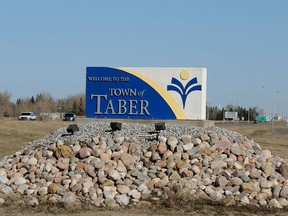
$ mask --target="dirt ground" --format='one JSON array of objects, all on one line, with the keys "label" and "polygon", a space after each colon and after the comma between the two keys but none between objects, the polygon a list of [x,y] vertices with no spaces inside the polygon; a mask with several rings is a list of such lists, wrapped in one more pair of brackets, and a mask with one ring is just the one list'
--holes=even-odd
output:
[{"label": "dirt ground", "polygon": [[[138,208],[132,207],[123,209],[111,210],[83,205],[64,206],[54,205],[40,205],[34,208],[21,205],[15,200],[11,200],[4,205],[0,206],[0,216],[5,215],[33,216],[40,215],[50,215],[73,216],[79,215],[86,216],[95,215],[104,216],[121,216],[152,215],[156,216],[165,215],[193,215],[197,216],[204,215],[233,215],[244,216],[277,215],[281,216],[288,215],[288,209],[269,209],[244,206],[225,206],[219,203],[214,203],[201,201],[197,201],[186,203],[182,201],[180,202],[169,200],[159,204],[153,204],[149,207],[144,207]],[[57,121],[53,122],[31,121],[18,121],[14,119],[8,119],[2,118],[0,121],[0,158],[14,153],[30,141],[41,138],[55,130],[61,127],[66,127],[72,122],[65,122]],[[269,124],[247,124],[249,123],[229,124],[217,123],[216,126],[225,128],[229,130],[235,131],[258,143],[264,149],[269,149],[275,155],[288,159],[288,128],[285,122],[281,123]]]}]

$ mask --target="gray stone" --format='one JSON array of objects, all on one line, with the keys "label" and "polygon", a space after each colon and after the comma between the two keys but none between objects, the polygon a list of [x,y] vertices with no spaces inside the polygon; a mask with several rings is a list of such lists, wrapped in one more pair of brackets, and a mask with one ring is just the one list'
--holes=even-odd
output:
[{"label": "gray stone", "polygon": [[27,203],[29,206],[35,207],[39,205],[39,202],[37,198],[33,197],[29,197],[29,199]]},{"label": "gray stone", "polygon": [[129,200],[130,200],[128,196],[126,195],[128,194],[123,194],[119,195],[116,195],[115,198],[116,202],[121,206],[127,206],[129,204]]},{"label": "gray stone", "polygon": [[183,150],[187,152],[191,150],[192,150],[194,145],[192,143],[188,143],[184,145],[183,146]]},{"label": "gray stone", "polygon": [[279,170],[282,176],[286,179],[288,179],[288,164],[286,164],[282,163],[279,168]]},{"label": "gray stone", "polygon": [[8,176],[0,176],[0,184],[5,184],[10,180],[6,177]]},{"label": "gray stone", "polygon": [[4,204],[5,204],[5,200],[4,199],[0,197],[0,206]]},{"label": "gray stone", "polygon": [[132,198],[139,199],[141,198],[141,192],[137,191],[139,190],[134,189],[132,190],[127,194],[130,195]]},{"label": "gray stone", "polygon": [[200,138],[196,138],[192,140],[194,141],[192,143],[196,146],[200,145],[202,141]]},{"label": "gray stone", "polygon": [[75,193],[71,192],[66,192],[68,193],[65,193],[61,200],[60,201],[60,202],[65,203],[74,203],[76,200],[77,199]]},{"label": "gray stone", "polygon": [[250,178],[246,175],[245,174],[239,177],[244,181],[242,182],[246,182],[250,181]]},{"label": "gray stone", "polygon": [[91,154],[91,149],[87,147],[84,147],[80,149],[79,152],[79,156],[81,159],[89,157]]},{"label": "gray stone", "polygon": [[118,171],[116,170],[111,170],[109,173],[108,177],[113,180],[115,181],[121,178],[121,177]]},{"label": "gray stone", "polygon": [[216,144],[216,148],[222,150],[228,149],[231,148],[232,145],[230,141],[226,140],[222,140],[220,141]]},{"label": "gray stone", "polygon": [[287,207],[288,205],[288,200],[284,198],[280,198],[278,201],[281,206],[283,207]]},{"label": "gray stone", "polygon": [[86,181],[82,183],[82,193],[85,194],[89,193],[91,188],[93,187],[93,182],[90,180],[86,180]]},{"label": "gray stone", "polygon": [[237,156],[244,155],[246,155],[244,151],[240,148],[238,144],[233,144],[231,148],[231,153],[232,153]]},{"label": "gray stone", "polygon": [[11,187],[7,186],[5,186],[5,187],[1,189],[1,192],[5,194],[12,194],[13,193],[13,189]]},{"label": "gray stone", "polygon": [[72,148],[73,151],[75,152],[79,152],[81,148],[81,146],[79,145],[74,145]]},{"label": "gray stone", "polygon": [[187,144],[192,142],[192,136],[190,135],[185,134],[181,136],[181,140],[182,140],[184,144]]},{"label": "gray stone", "polygon": [[14,184],[17,185],[25,184],[26,183],[26,179],[23,177],[19,177],[14,179]]},{"label": "gray stone", "polygon": [[283,208],[279,202],[278,203],[277,199],[272,199],[269,201],[269,205],[270,207],[279,208]]},{"label": "gray stone", "polygon": [[113,193],[110,191],[104,191],[103,194],[105,199],[114,199],[114,193]]},{"label": "gray stone", "polygon": [[32,157],[27,161],[27,164],[31,165],[29,166],[36,165],[38,161],[37,160],[36,158]]},{"label": "gray stone", "polygon": [[250,202],[248,197],[246,193],[244,192],[242,192],[239,197],[239,198],[241,202],[241,203],[245,204],[249,204]]},{"label": "gray stone", "polygon": [[282,188],[281,192],[280,193],[280,197],[287,199],[288,199],[288,188]]},{"label": "gray stone", "polygon": [[121,194],[128,194],[130,192],[130,188],[128,186],[124,185],[118,185],[117,187],[117,191]]},{"label": "gray stone", "polygon": [[256,169],[252,169],[250,175],[249,174],[250,178],[254,179],[258,179],[261,175],[261,171]]},{"label": "gray stone", "polygon": [[232,177],[234,178],[231,178],[229,182],[231,183],[231,185],[235,186],[239,186],[243,183],[242,179],[236,177]]},{"label": "gray stone", "polygon": [[207,135],[209,134],[203,133],[201,133],[200,137],[202,141],[209,141],[210,139],[211,138]]},{"label": "gray stone", "polygon": [[269,196],[267,193],[260,192],[262,193],[258,193],[255,198],[256,200],[260,201],[267,200]]},{"label": "gray stone", "polygon": [[227,163],[223,161],[223,160],[219,158],[220,159],[217,159],[211,162],[211,169],[222,168],[227,168]]},{"label": "gray stone", "polygon": [[165,142],[160,142],[158,146],[158,150],[159,154],[163,155],[167,150],[168,150]]},{"label": "gray stone", "polygon": [[223,176],[219,176],[216,178],[215,185],[216,187],[220,187],[223,188],[227,185],[229,181],[224,177]]},{"label": "gray stone", "polygon": [[273,195],[273,197],[278,198],[279,198],[281,189],[282,189],[280,185],[275,185],[273,189],[273,193],[272,191]]},{"label": "gray stone", "polygon": [[40,196],[43,196],[48,194],[48,188],[46,187],[41,187],[38,192]]},{"label": "gray stone", "polygon": [[133,166],[135,162],[135,160],[132,155],[125,153],[123,153],[120,159],[121,159],[121,160],[127,169],[130,170]]},{"label": "gray stone", "polygon": [[175,149],[177,145],[178,141],[176,137],[170,136],[169,138],[168,136],[167,142],[168,146],[169,146],[171,151],[174,152]]}]

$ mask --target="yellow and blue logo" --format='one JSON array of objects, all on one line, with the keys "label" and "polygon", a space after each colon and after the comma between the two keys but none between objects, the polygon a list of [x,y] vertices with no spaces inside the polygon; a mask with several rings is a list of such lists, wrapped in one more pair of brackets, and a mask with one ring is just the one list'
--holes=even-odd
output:
[{"label": "yellow and blue logo", "polygon": [[[173,77],[171,81],[171,84],[167,86],[167,90],[169,91],[173,91],[177,92],[181,96],[183,107],[183,109],[185,109],[186,101],[187,98],[190,93],[194,91],[201,91],[202,89],[202,85],[195,85],[198,83],[197,78],[197,77],[192,78],[185,86],[177,79]],[[180,78],[183,80],[188,80],[189,78],[189,72],[186,70],[182,70],[180,74]]]}]

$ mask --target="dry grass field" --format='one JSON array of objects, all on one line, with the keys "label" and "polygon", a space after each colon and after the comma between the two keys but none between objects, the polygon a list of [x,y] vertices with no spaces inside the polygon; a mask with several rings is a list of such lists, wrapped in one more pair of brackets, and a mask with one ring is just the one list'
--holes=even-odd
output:
[{"label": "dry grass field", "polygon": [[236,125],[232,124],[216,124],[217,126],[233,131],[237,132],[242,135],[246,136],[248,139],[253,140],[259,144],[264,149],[268,149],[275,155],[277,155],[283,158],[288,159],[288,128],[286,122],[275,122],[273,126],[271,123],[266,123],[250,124],[244,123]]},{"label": "dry grass field", "polygon": [[[224,206],[216,203],[190,203],[174,205],[168,202],[165,206],[149,208],[150,209],[125,209],[117,211],[113,211],[102,209],[95,209],[88,207],[60,208],[56,206],[45,206],[34,208],[28,208],[21,206],[0,206],[0,215],[30,215],[63,215],[75,216],[80,214],[83,216],[94,215],[98,215],[102,216],[107,215],[113,216],[136,215],[193,215],[240,215],[246,216],[257,215],[277,215],[281,216],[288,215],[287,210],[281,210],[261,209],[253,207],[243,207],[236,206],[232,207]],[[12,154],[29,142],[43,137],[48,134],[61,127],[67,127],[72,122],[67,122],[57,121],[53,122],[31,121],[19,121],[15,119],[5,119],[3,117],[0,121],[0,158]],[[275,123],[273,127],[271,124],[251,124],[243,123],[238,125],[217,123],[216,126],[237,132],[258,143],[264,149],[268,149],[274,154],[286,159],[288,159],[288,128],[285,122],[281,123]]]},{"label": "dry grass field", "polygon": [[61,127],[66,127],[70,124],[69,122],[55,121],[44,121],[46,122],[40,121],[20,121],[13,119],[6,118],[2,118],[0,121],[0,159],[4,156],[12,154],[30,141],[32,141],[41,138],[57,129]]}]

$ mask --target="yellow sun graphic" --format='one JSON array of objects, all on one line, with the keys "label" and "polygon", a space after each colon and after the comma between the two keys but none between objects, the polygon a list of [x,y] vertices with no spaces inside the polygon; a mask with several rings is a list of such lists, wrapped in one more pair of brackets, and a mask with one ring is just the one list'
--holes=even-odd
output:
[{"label": "yellow sun graphic", "polygon": [[189,71],[185,70],[182,70],[180,73],[180,78],[183,80],[187,80],[189,77]]}]

